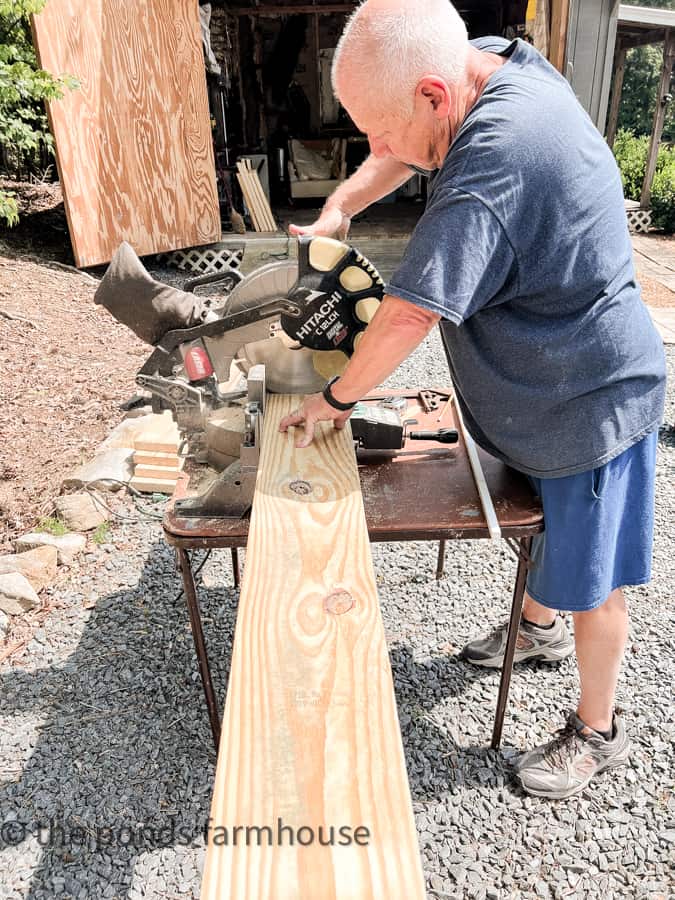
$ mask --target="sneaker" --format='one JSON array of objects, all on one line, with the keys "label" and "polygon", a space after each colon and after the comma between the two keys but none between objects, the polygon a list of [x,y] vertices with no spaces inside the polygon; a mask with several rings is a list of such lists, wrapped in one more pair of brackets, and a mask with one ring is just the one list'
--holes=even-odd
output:
[{"label": "sneaker", "polygon": [[532,795],[553,799],[563,799],[580,792],[587,786],[593,776],[607,769],[623,765],[628,761],[630,746],[623,722],[615,713],[613,717],[613,736],[609,741],[585,724],[575,713],[571,712],[565,725],[550,742],[522,755],[517,765],[517,774],[525,791]]},{"label": "sneaker", "polygon": [[[557,615],[552,628],[544,628],[521,620],[517,637],[514,664],[529,659],[538,659],[550,662],[558,662],[574,653],[574,641],[561,617]],[[502,667],[508,632],[508,622],[497,627],[488,637],[478,639],[466,645],[461,654],[462,658],[476,665],[487,667]]]}]

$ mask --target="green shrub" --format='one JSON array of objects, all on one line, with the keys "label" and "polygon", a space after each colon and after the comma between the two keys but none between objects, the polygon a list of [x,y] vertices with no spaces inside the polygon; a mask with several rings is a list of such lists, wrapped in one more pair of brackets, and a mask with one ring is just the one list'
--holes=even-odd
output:
[{"label": "green shrub", "polygon": [[[663,142],[659,148],[651,198],[652,222],[655,227],[671,233],[675,230],[675,147]],[[646,169],[647,158],[650,140],[648,136],[636,136],[629,131],[618,130],[613,149],[621,174],[625,197],[639,201]]]},{"label": "green shrub", "polygon": [[675,232],[675,159],[671,158],[668,164],[663,166],[655,175],[652,187],[651,203],[652,225],[657,228],[669,233]]},{"label": "green shrub", "polygon": [[625,197],[634,200],[639,200],[645,172],[649,143],[649,136],[635,136],[631,131],[619,130],[616,135],[613,148],[614,154],[620,170]]},{"label": "green shrub", "polygon": [[[5,151],[5,158],[11,160],[12,167],[19,172],[26,166],[30,167],[45,147],[51,154],[53,145],[43,102],[62,98],[64,89],[77,87],[77,81],[70,76],[55,77],[38,66],[30,36],[30,15],[38,12],[45,6],[45,0],[0,0],[0,143]],[[0,191],[0,220],[12,225],[18,220],[18,211],[15,199],[5,191]]]},{"label": "green shrub", "polygon": [[17,202],[12,195],[5,191],[0,191],[0,222],[4,221],[10,226],[17,224],[19,219],[18,212],[18,206]]}]

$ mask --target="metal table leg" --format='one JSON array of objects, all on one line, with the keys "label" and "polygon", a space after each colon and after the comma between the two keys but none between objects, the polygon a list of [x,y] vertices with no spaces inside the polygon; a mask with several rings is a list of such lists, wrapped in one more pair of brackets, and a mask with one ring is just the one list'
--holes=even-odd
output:
[{"label": "metal table leg", "polygon": [[498,749],[501,743],[503,724],[510,684],[519,626],[522,610],[529,557],[532,539],[528,537],[520,540],[520,552],[512,603],[505,653],[502,669],[491,743],[492,749]]},{"label": "metal table leg", "polygon": [[436,580],[441,580],[444,572],[445,557],[446,549],[446,540],[442,538],[439,542],[439,546],[437,563],[436,574]]},{"label": "metal table leg", "polygon": [[238,550],[235,546],[235,548],[231,548],[231,552],[233,575],[234,586],[237,590],[240,586],[240,566],[239,561]]},{"label": "metal table leg", "polygon": [[189,556],[186,550],[178,548],[177,552],[179,567],[181,572],[188,609],[191,630],[195,646],[202,683],[215,745],[217,751],[219,746],[221,725],[216,697],[212,681],[202,625],[194,578],[192,572]]}]

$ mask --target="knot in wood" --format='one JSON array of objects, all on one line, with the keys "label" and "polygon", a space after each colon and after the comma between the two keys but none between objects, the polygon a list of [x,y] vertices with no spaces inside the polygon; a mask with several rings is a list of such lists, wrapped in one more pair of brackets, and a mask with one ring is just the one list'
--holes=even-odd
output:
[{"label": "knot in wood", "polygon": [[313,489],[311,483],[301,479],[297,479],[290,483],[289,488],[295,493],[301,496],[305,496],[311,493]]},{"label": "knot in wood", "polygon": [[324,599],[324,608],[326,612],[336,615],[341,615],[352,609],[354,605],[354,600],[351,594],[347,591],[343,589],[335,589],[328,594]]}]

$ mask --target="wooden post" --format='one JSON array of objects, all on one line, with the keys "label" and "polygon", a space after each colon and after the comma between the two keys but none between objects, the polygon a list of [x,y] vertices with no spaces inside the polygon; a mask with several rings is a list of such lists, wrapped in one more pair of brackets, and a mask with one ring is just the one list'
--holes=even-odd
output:
[{"label": "wooden post", "polygon": [[313,57],[313,65],[315,73],[315,79],[313,85],[313,95],[310,108],[312,130],[317,134],[321,131],[321,105],[320,50],[319,16],[316,12],[310,15],[311,23],[311,54]]},{"label": "wooden post", "polygon": [[206,900],[423,900],[425,890],[385,636],[378,600],[357,467],[349,427],[340,432],[320,422],[313,445],[300,451],[294,447],[295,434],[279,434],[279,421],[302,401],[300,397],[275,395],[267,402],[261,456],[252,514],[214,789],[201,897]]},{"label": "wooden post", "polygon": [[569,0],[551,0],[551,19],[549,61],[564,75],[566,74],[564,70],[565,64],[567,33],[569,17]]},{"label": "wooden post", "polygon": [[613,147],[617,129],[618,118],[620,106],[627,50],[619,44],[615,52],[614,59],[614,73],[612,85],[611,103],[608,116],[606,134],[606,139],[609,146]]},{"label": "wooden post", "polygon": [[664,123],[665,113],[667,105],[664,101],[665,95],[669,94],[673,65],[675,58],[675,35],[672,29],[668,29],[664,40],[663,59],[663,65],[659,85],[651,138],[647,161],[647,165],[641,193],[640,206],[644,209],[649,208],[652,184],[656,167],[658,151]]}]

